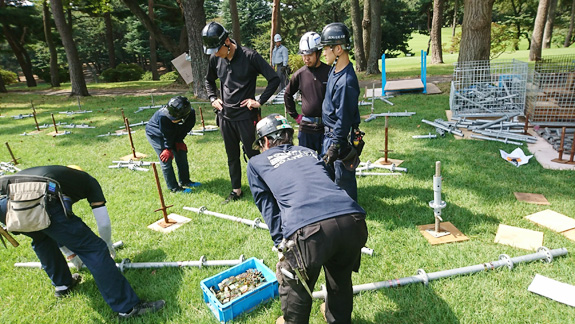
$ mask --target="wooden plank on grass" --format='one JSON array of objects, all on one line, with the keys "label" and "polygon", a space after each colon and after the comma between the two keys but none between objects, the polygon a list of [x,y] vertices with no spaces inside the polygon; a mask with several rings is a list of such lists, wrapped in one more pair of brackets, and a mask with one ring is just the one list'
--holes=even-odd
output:
[{"label": "wooden plank on grass", "polygon": [[537,224],[548,228],[552,230],[560,233],[575,228],[575,219],[566,216],[549,209],[530,215],[524,217]]}]

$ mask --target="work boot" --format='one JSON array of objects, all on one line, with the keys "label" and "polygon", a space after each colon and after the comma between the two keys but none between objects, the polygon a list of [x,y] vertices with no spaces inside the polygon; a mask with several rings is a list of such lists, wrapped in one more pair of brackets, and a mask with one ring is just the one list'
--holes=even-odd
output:
[{"label": "work boot", "polygon": [[243,196],[243,192],[242,191],[239,195],[233,191],[229,194],[229,195],[222,203],[222,204],[226,204],[230,202],[238,200]]},{"label": "work boot", "polygon": [[175,193],[184,193],[188,194],[193,192],[192,189],[180,187],[178,187],[170,190],[172,191],[170,192]]},{"label": "work boot", "polygon": [[325,316],[326,310],[326,306],[325,302],[320,305],[320,310],[322,314],[325,321],[327,322],[326,315]]},{"label": "work boot", "polygon": [[118,313],[119,318],[129,318],[139,316],[148,313],[152,313],[157,311],[164,307],[166,301],[162,300],[150,302],[146,302],[140,301],[137,305],[133,307],[131,311],[127,313]]},{"label": "work boot", "polygon": [[55,297],[58,298],[66,297],[79,282],[80,284],[81,278],[80,274],[76,273],[73,273],[75,274],[72,274],[72,283],[64,289],[60,289],[56,288],[55,293]]},{"label": "work boot", "polygon": [[284,316],[279,316],[281,317],[278,317],[275,323],[278,324],[284,324],[285,322],[285,321],[283,317]]}]

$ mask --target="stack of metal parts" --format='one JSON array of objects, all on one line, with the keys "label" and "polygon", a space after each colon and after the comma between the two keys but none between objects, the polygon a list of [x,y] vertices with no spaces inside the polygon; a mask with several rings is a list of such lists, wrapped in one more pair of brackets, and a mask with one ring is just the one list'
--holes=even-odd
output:
[{"label": "stack of metal parts", "polygon": [[472,61],[455,63],[453,78],[450,94],[450,107],[453,117],[482,117],[501,116],[511,113],[524,114],[526,95],[526,88],[528,73],[528,64],[517,60],[507,60],[487,61]]},{"label": "stack of metal parts", "polygon": [[[562,132],[562,128],[553,128],[545,127],[543,128],[537,128],[535,131],[544,139],[550,144],[551,144],[556,151],[560,151]],[[575,129],[566,129],[565,134],[566,134],[564,139],[563,148],[563,152],[570,152],[573,146],[573,141]]]},{"label": "stack of metal parts", "polygon": [[229,277],[218,284],[219,291],[214,290],[215,287],[210,287],[211,292],[213,293],[222,304],[226,304],[232,300],[253,290],[266,281],[262,272],[256,269],[248,269],[248,270],[238,275]]},{"label": "stack of metal parts", "polygon": [[133,171],[149,171],[149,169],[145,168],[142,167],[146,166],[150,166],[153,162],[135,161],[131,159],[127,161],[112,161],[113,165],[109,166],[109,168],[118,168],[116,169],[126,168]]},{"label": "stack of metal parts", "polygon": [[18,168],[13,164],[15,163],[12,162],[0,162],[0,177],[8,172],[13,173],[15,173],[22,170]]},{"label": "stack of metal parts", "polygon": [[528,83],[527,106],[527,111],[530,123],[535,125],[554,126],[575,126],[575,55],[557,55],[545,57],[541,60],[536,62]]},{"label": "stack of metal parts", "polygon": [[423,122],[435,127],[437,133],[441,136],[445,136],[445,133],[450,133],[464,138],[463,132],[459,129],[465,129],[473,131],[470,137],[478,139],[502,142],[507,144],[522,145],[524,142],[529,143],[535,143],[538,137],[523,134],[525,124],[517,121],[518,113],[513,114],[509,114],[495,120],[473,119],[468,119],[464,117],[455,118],[451,121],[445,121],[441,119],[437,119],[433,122],[422,120]]}]

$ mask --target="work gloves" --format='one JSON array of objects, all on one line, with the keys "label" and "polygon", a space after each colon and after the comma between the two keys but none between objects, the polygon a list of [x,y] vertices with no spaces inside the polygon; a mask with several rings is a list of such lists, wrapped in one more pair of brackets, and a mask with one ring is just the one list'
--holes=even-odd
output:
[{"label": "work gloves", "polygon": [[174,156],[171,150],[167,149],[165,149],[161,152],[160,156],[160,160],[163,162],[167,162],[171,160]]},{"label": "work gloves", "polygon": [[323,157],[324,162],[327,164],[332,164],[336,161],[339,156],[340,151],[340,147],[339,144],[332,143],[329,147],[327,151]]},{"label": "work gloves", "polygon": [[74,265],[76,269],[81,269],[83,265],[83,263],[77,255],[66,247],[67,246],[61,246],[60,249],[66,257],[66,260],[70,262]]},{"label": "work gloves", "polygon": [[187,146],[184,142],[177,142],[176,144],[175,142],[176,151],[182,151],[186,152],[188,151]]}]

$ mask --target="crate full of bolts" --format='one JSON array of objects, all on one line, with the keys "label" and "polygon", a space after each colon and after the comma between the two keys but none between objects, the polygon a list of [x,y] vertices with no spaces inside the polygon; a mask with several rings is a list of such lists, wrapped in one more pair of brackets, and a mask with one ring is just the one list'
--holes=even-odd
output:
[{"label": "crate full of bolts", "polygon": [[257,305],[273,298],[278,295],[278,283],[274,272],[270,269],[261,261],[255,258],[250,258],[244,262],[227,270],[209,278],[202,280],[200,284],[203,292],[204,300],[218,321],[226,323],[241,314],[253,310]]},{"label": "crate full of bolts", "polygon": [[454,117],[476,117],[501,116],[505,114],[514,113],[524,114],[526,95],[526,88],[528,73],[528,64],[517,60],[498,60],[496,61],[479,61],[459,62],[455,64],[450,94],[450,108]]}]

